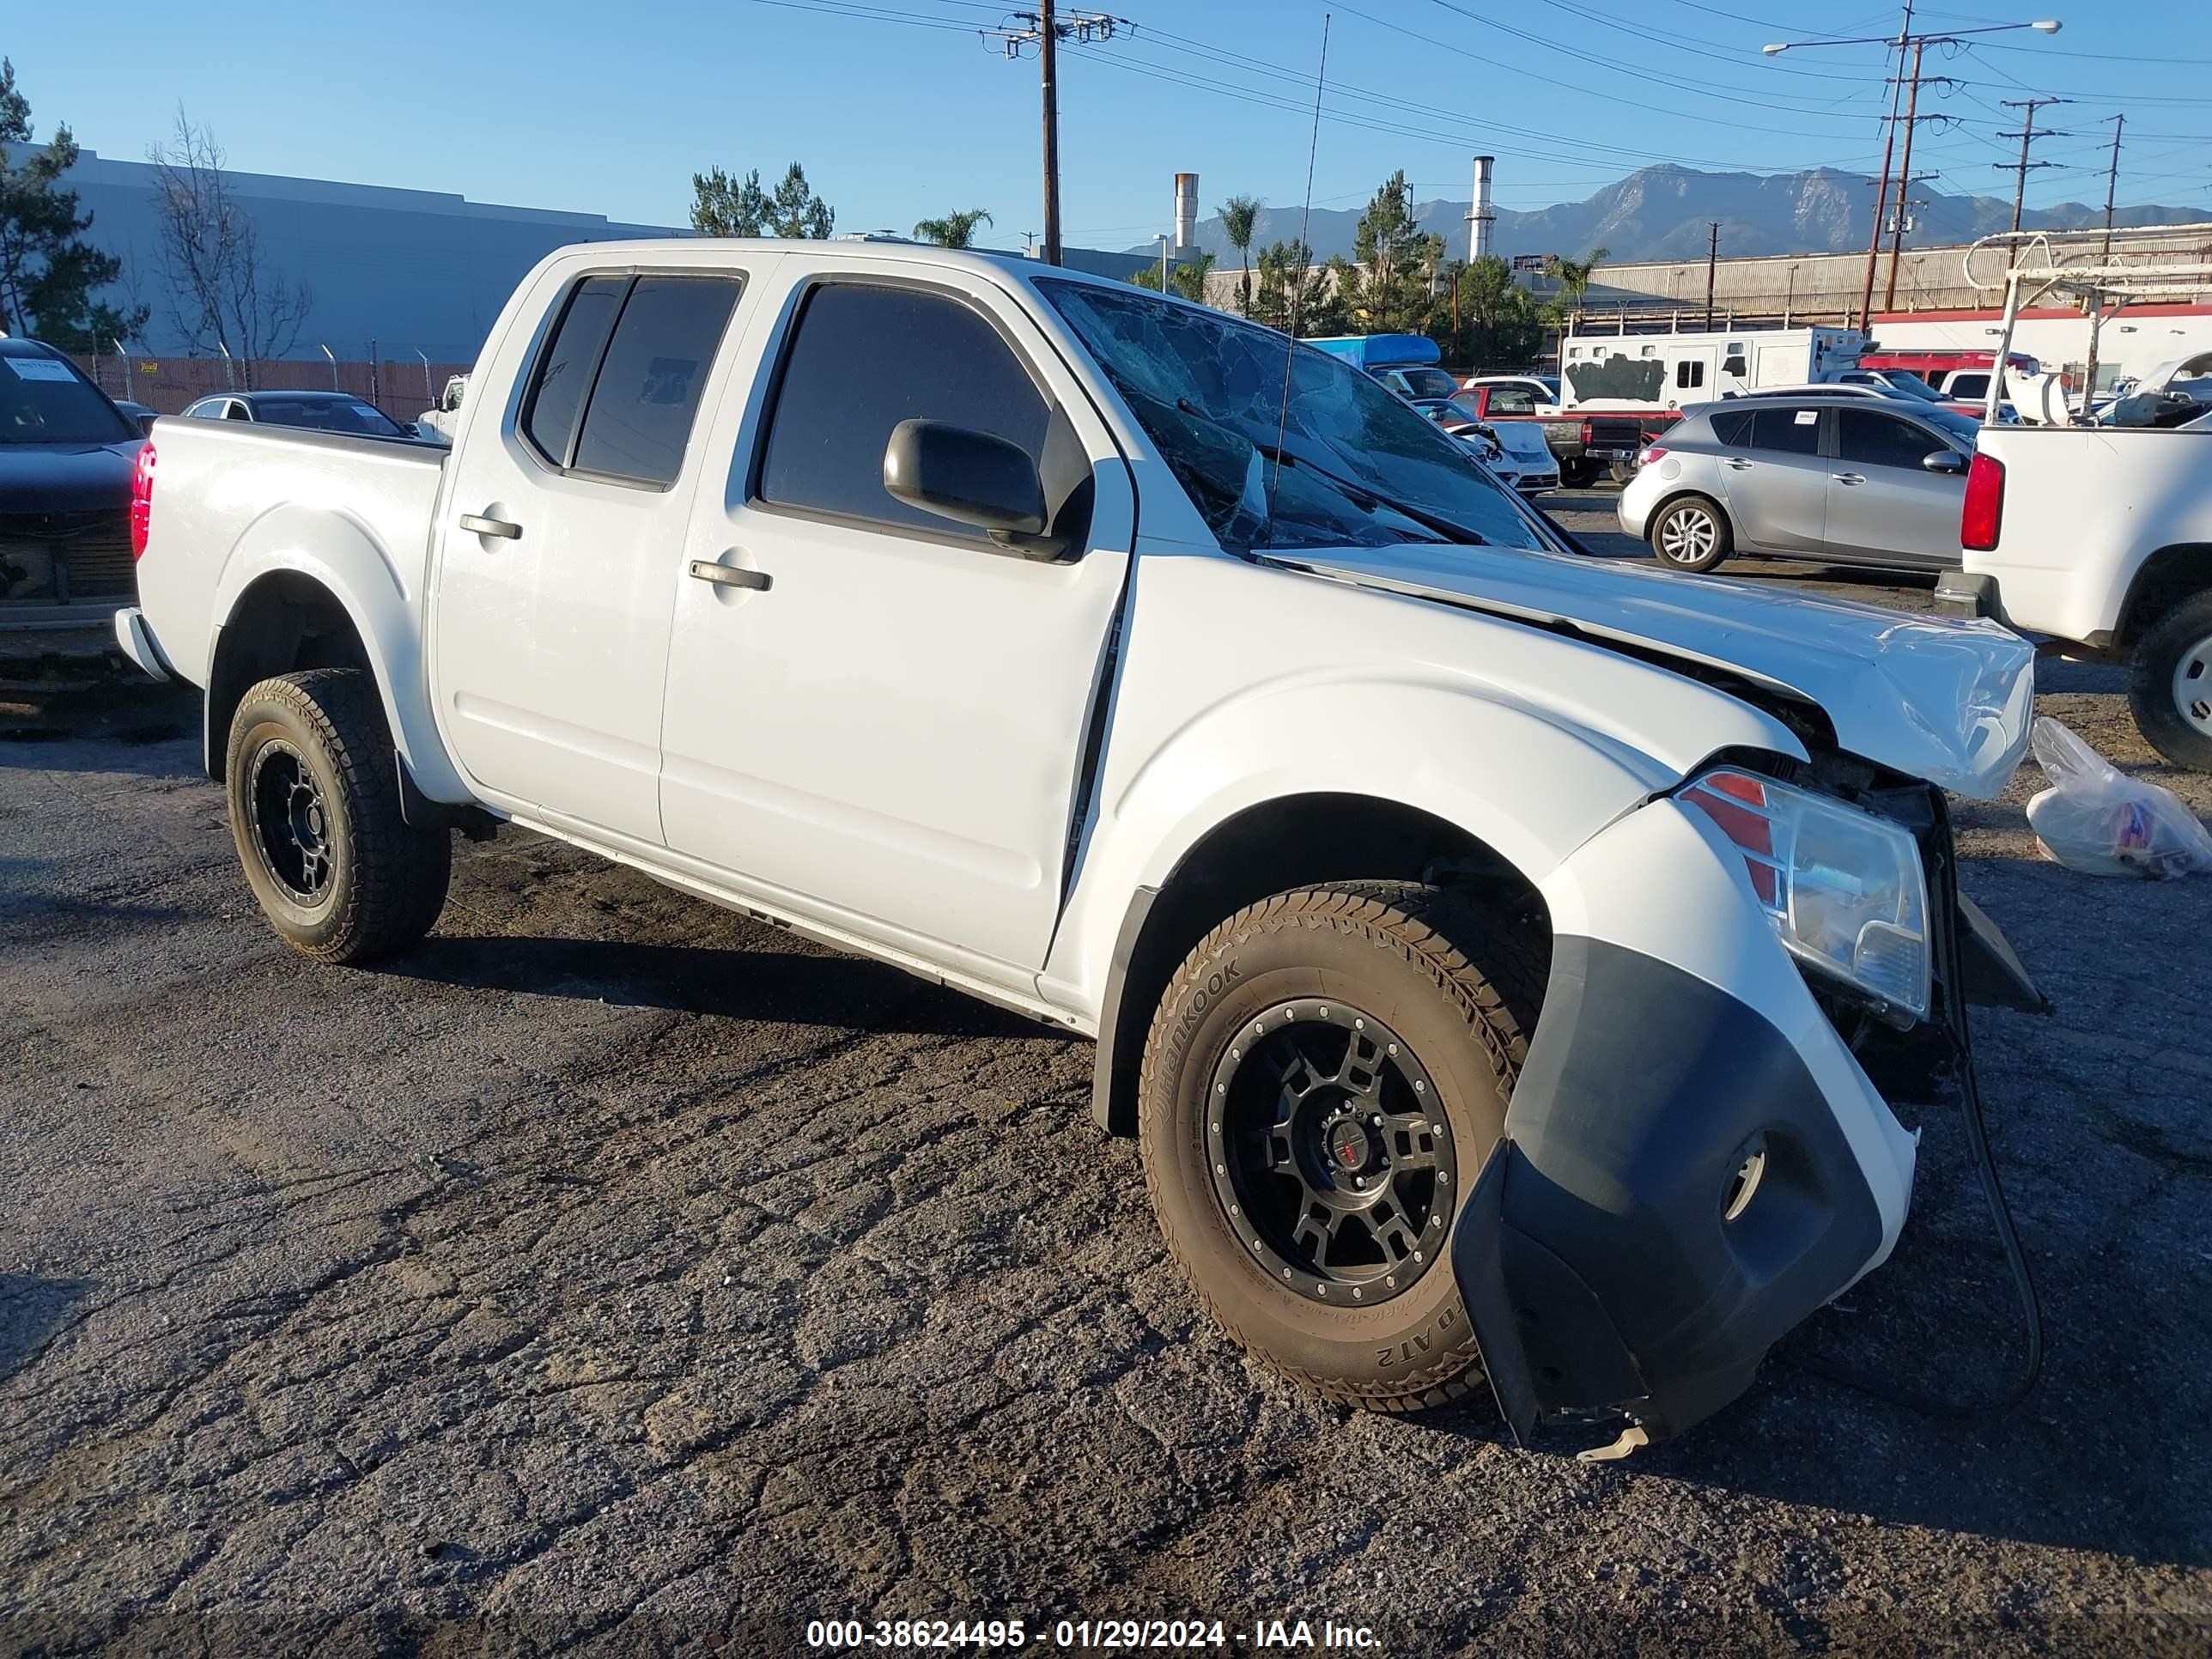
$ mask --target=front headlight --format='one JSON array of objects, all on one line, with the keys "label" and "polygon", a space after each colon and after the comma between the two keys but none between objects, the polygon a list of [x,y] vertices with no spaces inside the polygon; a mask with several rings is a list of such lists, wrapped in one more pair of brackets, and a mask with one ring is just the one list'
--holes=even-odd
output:
[{"label": "front headlight", "polygon": [[1747,773],[1725,768],[1700,775],[1678,798],[1706,816],[1742,854],[1754,891],[1785,947],[1796,957],[1886,1005],[1923,1018],[1929,1011],[1930,979],[1926,881],[1917,843],[1904,828],[1842,802]]}]

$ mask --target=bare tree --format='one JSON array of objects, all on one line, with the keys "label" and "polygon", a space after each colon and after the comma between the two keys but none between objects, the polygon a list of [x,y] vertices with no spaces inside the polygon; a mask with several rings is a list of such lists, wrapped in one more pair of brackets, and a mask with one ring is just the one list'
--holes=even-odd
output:
[{"label": "bare tree", "polygon": [[171,141],[149,149],[155,168],[159,234],[157,261],[170,320],[192,356],[226,355],[237,362],[250,386],[252,362],[284,356],[295,344],[313,304],[306,285],[287,280],[265,264],[252,216],[232,193],[223,151],[208,128],[191,124],[180,105]]}]

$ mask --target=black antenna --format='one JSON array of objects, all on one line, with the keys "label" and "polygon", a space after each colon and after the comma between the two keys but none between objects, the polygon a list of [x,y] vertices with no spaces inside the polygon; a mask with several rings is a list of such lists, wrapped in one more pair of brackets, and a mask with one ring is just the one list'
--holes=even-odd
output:
[{"label": "black antenna", "polygon": [[1279,481],[1287,420],[1287,407],[1306,272],[1312,257],[1309,240],[1311,191],[1316,156],[1331,15],[1325,13],[1323,34],[1316,84],[1316,100],[1304,201],[1303,205],[1299,243],[1303,262],[1294,270],[1290,337],[1286,344],[1284,378],[1279,416],[1279,432],[1270,481],[1269,512],[1272,519],[1272,495]]}]

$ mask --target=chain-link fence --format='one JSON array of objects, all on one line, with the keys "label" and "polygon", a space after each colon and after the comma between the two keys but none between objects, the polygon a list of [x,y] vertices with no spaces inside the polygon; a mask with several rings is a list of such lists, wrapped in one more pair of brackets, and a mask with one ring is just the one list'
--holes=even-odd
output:
[{"label": "chain-link fence", "polygon": [[224,358],[103,356],[76,357],[77,365],[112,397],[143,404],[164,415],[176,414],[199,398],[230,391],[336,390],[362,398],[397,421],[411,421],[434,406],[449,377],[470,371],[470,362],[418,356],[405,359],[246,361]]}]

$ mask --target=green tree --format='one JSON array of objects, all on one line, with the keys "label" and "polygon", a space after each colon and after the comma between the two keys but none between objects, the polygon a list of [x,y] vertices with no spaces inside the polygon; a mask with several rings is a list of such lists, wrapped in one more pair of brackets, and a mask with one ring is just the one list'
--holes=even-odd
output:
[{"label": "green tree", "polygon": [[1258,289],[1254,308],[1255,318],[1284,331],[1303,337],[1335,332],[1341,327],[1341,310],[1330,270],[1316,266],[1310,249],[1299,239],[1275,241],[1257,254]]},{"label": "green tree", "polygon": [[1508,261],[1492,254],[1477,259],[1452,274],[1457,289],[1461,324],[1458,337],[1450,342],[1451,355],[1478,371],[1521,368],[1534,361],[1540,349],[1544,323],[1543,311],[1528,289],[1514,283]]},{"label": "green tree", "polygon": [[1411,188],[1401,168],[1383,183],[1361,216],[1355,236],[1352,289],[1346,296],[1354,329],[1361,333],[1417,331],[1425,329],[1434,307],[1433,280],[1443,253],[1443,238],[1419,229],[1412,213]]},{"label": "green tree", "polygon": [[[121,276],[121,261],[82,240],[94,216],[78,212],[78,196],[58,183],[78,159],[78,149],[67,125],[61,125],[46,145],[13,166],[0,149],[0,331],[33,336],[68,351],[102,350],[113,340],[138,334],[147,319],[147,307],[120,307],[92,297]],[[0,58],[0,144],[31,145],[33,134],[29,102],[17,88],[11,61]]]},{"label": "green tree", "polygon": [[[1195,258],[1172,265],[1169,272],[1170,291],[1178,296],[1201,304],[1206,302],[1206,280],[1216,264],[1216,256],[1209,252],[1200,252]],[[1161,291],[1161,275],[1158,264],[1150,263],[1133,273],[1128,280],[1135,285],[1154,292]]]},{"label": "green tree", "polygon": [[799,163],[793,161],[772,195],[763,189],[757,168],[741,181],[718,167],[693,175],[695,198],[691,214],[692,227],[705,235],[827,240],[834,228],[835,210],[812,193]]},{"label": "green tree", "polygon": [[978,225],[994,222],[989,211],[980,208],[951,213],[942,217],[921,221],[914,226],[914,235],[921,240],[947,248],[965,249],[972,246],[974,234]]},{"label": "green tree", "polygon": [[1248,318],[1253,315],[1254,298],[1249,255],[1257,228],[1257,218],[1262,206],[1261,199],[1247,194],[1232,195],[1217,209],[1224,237],[1240,257],[1239,313]]},{"label": "green tree", "polygon": [[1553,256],[1550,270],[1560,288],[1554,307],[1557,318],[1564,323],[1582,304],[1596,269],[1609,254],[1609,248],[1601,246],[1589,250],[1582,260],[1576,261]]}]

